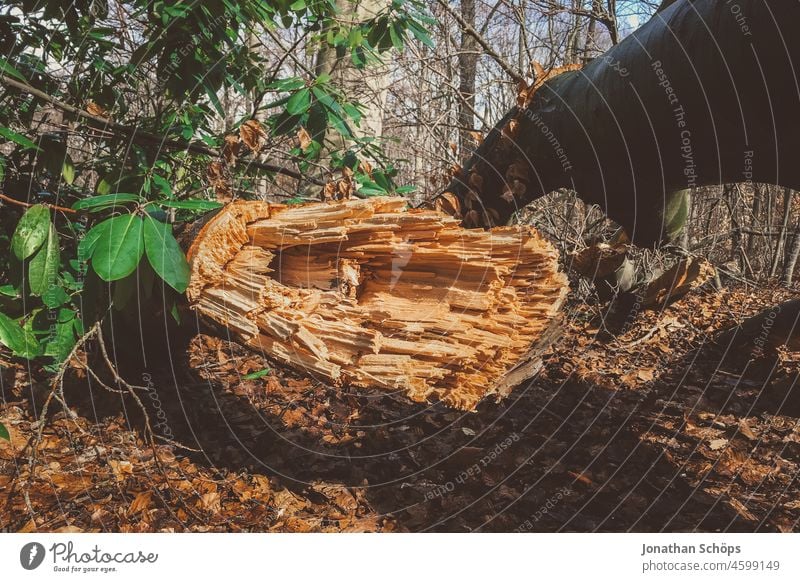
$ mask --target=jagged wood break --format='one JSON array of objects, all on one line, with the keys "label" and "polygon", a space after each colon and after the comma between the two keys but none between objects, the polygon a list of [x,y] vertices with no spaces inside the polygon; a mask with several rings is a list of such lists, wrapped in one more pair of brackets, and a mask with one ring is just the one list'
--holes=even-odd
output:
[{"label": "jagged wood break", "polygon": [[229,205],[200,230],[188,253],[192,272],[187,296],[200,314],[226,327],[249,346],[299,370],[333,383],[403,392],[414,401],[440,400],[451,406],[471,411],[486,395],[503,396],[537,369],[542,344],[550,339],[567,287],[566,277],[558,271],[556,250],[534,230],[527,227],[502,227],[489,231],[463,229],[456,219],[434,210],[409,210],[403,198],[372,198],[296,206],[275,205],[264,202],[237,202]]}]

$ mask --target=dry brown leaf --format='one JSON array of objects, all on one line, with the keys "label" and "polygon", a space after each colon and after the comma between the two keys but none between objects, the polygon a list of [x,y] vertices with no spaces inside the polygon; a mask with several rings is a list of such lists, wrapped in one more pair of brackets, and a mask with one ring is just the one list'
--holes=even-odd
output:
[{"label": "dry brown leaf", "polygon": [[215,491],[210,491],[210,492],[203,494],[200,499],[200,506],[204,509],[213,513],[219,513],[221,506],[221,499],[219,493]]},{"label": "dry brown leaf", "polygon": [[217,161],[214,161],[209,164],[207,168],[207,174],[209,181],[213,184],[217,180],[223,179],[224,173],[224,169],[221,163]]},{"label": "dry brown leaf", "polygon": [[652,381],[654,377],[654,369],[650,368],[642,369],[637,372],[638,379],[646,382],[648,381]]},{"label": "dry brown leaf", "polygon": [[225,169],[222,163],[218,161],[214,161],[209,164],[207,168],[207,175],[210,185],[214,190],[215,196],[219,202],[226,203],[232,200],[233,194],[225,175]]},{"label": "dry brown leaf", "polygon": [[534,76],[534,80],[532,84],[528,85],[523,81],[519,82],[517,93],[517,106],[522,109],[529,106],[537,90],[545,83],[555,77],[564,73],[581,69],[583,65],[577,64],[570,64],[545,70],[540,63],[533,61],[532,66]]},{"label": "dry brown leaf", "polygon": [[225,161],[229,165],[235,165],[240,151],[240,139],[235,135],[227,135],[224,140],[224,145],[222,149],[222,155]]},{"label": "dry brown leaf", "polygon": [[151,503],[151,500],[153,492],[151,491],[144,491],[139,493],[138,493],[130,505],[128,511],[129,514],[136,514],[149,508]]},{"label": "dry brown leaf", "polygon": [[300,127],[297,133],[298,138],[300,147],[302,150],[306,150],[307,147],[311,145],[312,141],[313,141],[311,136],[308,132],[304,127]]},{"label": "dry brown leaf", "polygon": [[327,182],[323,188],[322,195],[322,200],[328,202],[334,200],[338,191],[337,184],[334,182]]},{"label": "dry brown leaf", "polygon": [[722,449],[727,446],[729,440],[722,438],[717,439],[710,440],[708,444],[711,450],[718,450]]},{"label": "dry brown leaf", "polygon": [[739,432],[749,440],[757,440],[757,436],[750,427],[746,419],[742,418],[739,422]]},{"label": "dry brown leaf", "polygon": [[438,210],[454,217],[459,218],[460,216],[461,207],[460,202],[456,196],[450,192],[444,192],[437,197],[434,201],[434,207]]},{"label": "dry brown leaf", "polygon": [[86,111],[90,114],[99,117],[103,117],[108,118],[109,116],[108,112],[104,108],[93,101],[88,101],[86,107]]},{"label": "dry brown leaf", "polygon": [[133,475],[133,466],[131,462],[124,460],[121,461],[112,459],[108,461],[108,464],[111,469],[113,474],[117,481],[122,481],[126,479],[128,475]]},{"label": "dry brown leaf", "polygon": [[243,123],[239,129],[239,135],[243,143],[254,152],[259,152],[263,145],[263,140],[266,140],[267,135],[259,121],[254,118]]}]

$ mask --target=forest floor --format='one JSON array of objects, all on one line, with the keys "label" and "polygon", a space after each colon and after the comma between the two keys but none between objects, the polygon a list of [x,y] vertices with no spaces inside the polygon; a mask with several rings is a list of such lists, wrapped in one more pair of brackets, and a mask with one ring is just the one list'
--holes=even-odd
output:
[{"label": "forest floor", "polygon": [[277,368],[258,378],[264,359],[238,345],[209,335],[195,335],[184,349],[175,349],[172,366],[145,377],[148,391],[141,393],[155,430],[196,451],[165,444],[152,447],[144,440],[143,417],[132,399],[110,394],[73,370],[64,394],[72,413],[56,407],[44,426],[33,477],[26,444],[39,427],[36,421],[48,386],[30,385],[28,369],[8,365],[3,370],[1,419],[10,430],[11,442],[0,441],[0,525],[11,531],[797,531],[800,518],[800,422],[799,353],[760,353],[753,345],[727,350],[709,344],[714,335],[753,314],[797,295],[784,290],[736,288],[715,292],[696,291],[659,312],[634,313],[616,336],[600,326],[599,307],[577,302],[567,307],[565,333],[549,353],[542,374],[500,403],[484,402],[476,413],[462,413],[437,405],[412,405],[399,396],[335,389]]}]

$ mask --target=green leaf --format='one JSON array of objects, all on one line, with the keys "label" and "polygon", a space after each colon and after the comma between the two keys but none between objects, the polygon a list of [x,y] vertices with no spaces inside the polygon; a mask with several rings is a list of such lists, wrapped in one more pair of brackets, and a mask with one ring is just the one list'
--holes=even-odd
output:
[{"label": "green leaf", "polygon": [[426,30],[416,22],[411,19],[408,23],[408,27],[416,39],[422,43],[430,48],[434,48],[434,43]]},{"label": "green leaf", "polygon": [[35,296],[40,296],[46,292],[55,282],[58,274],[60,263],[60,259],[59,238],[54,225],[50,223],[47,239],[44,245],[30,261],[28,268],[28,281],[31,294]]},{"label": "green leaf", "polygon": [[61,306],[68,302],[69,296],[63,288],[57,285],[52,285],[42,296],[42,301],[48,308],[53,309]]},{"label": "green leaf", "polygon": [[347,126],[347,125],[340,115],[332,111],[328,111],[327,117],[330,125],[337,131],[342,135],[347,138],[351,138],[352,134]]},{"label": "green leaf", "polygon": [[62,362],[70,353],[77,340],[75,333],[75,312],[71,310],[60,310],[69,313],[60,314],[59,319],[55,326],[54,332],[48,340],[44,350],[44,355],[52,357],[58,362]]},{"label": "green leaf", "polygon": [[111,189],[111,183],[104,178],[103,178],[98,181],[96,187],[96,193],[102,195],[110,193]]},{"label": "green leaf", "polygon": [[78,261],[88,261],[91,257],[98,240],[103,236],[109,225],[109,221],[107,220],[96,225],[87,232],[81,239],[78,245],[77,254]]},{"label": "green leaf", "polygon": [[10,65],[8,61],[0,57],[0,72],[24,82],[27,82],[27,80],[17,69]]},{"label": "green leaf", "polygon": [[73,184],[75,177],[75,168],[71,159],[67,156],[66,156],[63,163],[61,172],[64,179],[66,183],[70,185]]},{"label": "green leaf", "polygon": [[30,360],[42,355],[42,346],[38,340],[35,332],[33,328],[36,313],[41,311],[40,309],[36,309],[31,312],[30,316],[22,327],[24,348],[15,353],[18,357],[24,358]]},{"label": "green leaf", "polygon": [[148,259],[155,272],[169,285],[179,293],[183,293],[188,285],[190,272],[188,263],[181,249],[173,235],[171,225],[156,220],[148,215],[144,221],[144,236],[145,248]]},{"label": "green leaf", "polygon": [[26,137],[18,133],[11,131],[9,128],[0,126],[0,135],[13,142],[19,145],[24,149],[39,149],[34,142],[33,142]]},{"label": "green leaf", "polygon": [[35,253],[42,245],[45,241],[48,235],[50,222],[50,209],[43,205],[34,205],[27,210],[20,220],[13,235],[11,243],[11,247],[16,257],[21,260],[26,259]]},{"label": "green leaf", "polygon": [[372,173],[372,178],[375,184],[376,184],[385,191],[387,192],[392,189],[392,185],[390,181],[386,175],[382,172],[375,169]]},{"label": "green leaf", "polygon": [[396,22],[389,27],[389,31],[392,44],[397,51],[402,51],[404,47],[404,43],[402,35],[402,31]]},{"label": "green leaf", "polygon": [[154,173],[152,176],[152,181],[159,189],[162,193],[168,196],[172,196],[172,189],[170,183],[166,179],[159,175]]},{"label": "green leaf", "polygon": [[287,199],[282,203],[289,205],[304,204],[314,200],[311,198],[298,197],[294,197]]},{"label": "green leaf", "polygon": [[159,205],[163,207],[188,210],[203,211],[215,210],[224,206],[221,203],[214,201],[198,199],[191,199],[187,200],[168,200],[155,202]]},{"label": "green leaf", "polygon": [[224,110],[220,101],[217,95],[216,90],[207,83],[200,80],[210,101],[219,115],[220,117],[224,118],[225,116]]},{"label": "green leaf", "polygon": [[264,368],[264,369],[247,374],[242,377],[245,380],[252,380],[257,379],[263,377],[267,375],[271,372],[270,368]]},{"label": "green leaf", "polygon": [[358,108],[351,104],[346,103],[342,105],[342,107],[346,114],[358,125],[362,117],[362,115]]},{"label": "green leaf", "polygon": [[301,88],[305,86],[305,81],[298,77],[289,77],[291,78],[277,80],[267,86],[267,88],[274,89],[280,91],[293,91]]},{"label": "green leaf", "polygon": [[0,312],[0,342],[15,353],[22,352],[25,348],[25,342],[24,333],[21,327],[14,320]]},{"label": "green leaf", "polygon": [[91,258],[92,268],[103,281],[112,281],[124,278],[135,270],[144,251],[143,235],[143,220],[132,213],[111,218],[105,221],[107,225],[101,233],[94,247]]},{"label": "green leaf", "polygon": [[10,437],[9,433],[7,429],[3,423],[0,423],[0,438],[1,438],[7,441],[10,441]]},{"label": "green leaf", "polygon": [[310,106],[310,92],[308,88],[303,88],[293,95],[286,104],[286,111],[291,115],[298,115],[306,112]]},{"label": "green leaf", "polygon": [[142,198],[136,194],[120,193],[107,194],[86,198],[78,201],[72,205],[72,209],[77,210],[86,210],[92,212],[96,212],[124,204],[134,202],[139,202]]}]

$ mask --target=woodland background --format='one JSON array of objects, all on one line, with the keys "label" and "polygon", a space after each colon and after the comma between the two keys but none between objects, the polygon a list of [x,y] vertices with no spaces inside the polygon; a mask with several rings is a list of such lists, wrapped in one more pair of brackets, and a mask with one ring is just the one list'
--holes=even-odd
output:
[{"label": "woodland background", "polygon": [[[518,97],[518,82],[541,71],[589,61],[635,30],[655,12],[659,2],[610,0],[375,1],[334,0],[63,2],[26,0],[0,6],[0,246],[0,336],[3,377],[2,451],[5,524],[14,529],[263,529],[296,530],[690,528],[795,529],[799,506],[794,497],[798,434],[793,411],[780,408],[795,386],[790,366],[777,375],[745,377],[738,364],[707,357],[709,369],[688,358],[703,337],[791,294],[800,247],[800,204],[793,190],[743,181],[694,191],[679,247],[717,267],[717,287],[671,307],[692,315],[649,311],[601,345],[589,342],[605,304],[590,281],[573,273],[570,330],[539,385],[513,402],[469,417],[438,409],[420,421],[402,402],[379,409],[276,369],[228,341],[174,330],[195,324],[180,303],[188,273],[178,239],[195,218],[236,198],[256,198],[293,203],[330,197],[403,194],[416,204],[439,192]],[[558,246],[567,269],[573,255],[598,242],[616,242],[619,231],[596,206],[587,206],[570,190],[552,192],[514,217],[534,225]],[[680,370],[705,378],[715,368],[729,371],[708,381],[744,387],[734,401],[681,385],[667,398],[674,406],[652,411]],[[644,281],[674,263],[675,255],[651,248],[632,251],[636,279]],[[520,433],[523,444],[487,469],[481,451]],[[481,477],[456,495],[443,495],[461,470],[479,464]],[[767,449],[745,454],[731,444],[730,427]],[[444,427],[449,435],[410,453],[395,453]],[[697,417],[701,398],[720,408],[712,419]],[[132,388],[171,387],[149,402]],[[165,373],[157,355],[171,354],[179,370]],[[253,409],[275,421],[269,430],[253,421]],[[351,461],[360,448],[378,458]],[[314,452],[335,446],[334,459]],[[293,446],[313,452],[293,458]],[[561,392],[566,377],[577,390]],[[624,511],[615,499],[632,500]],[[108,261],[98,249],[115,251]]]}]

